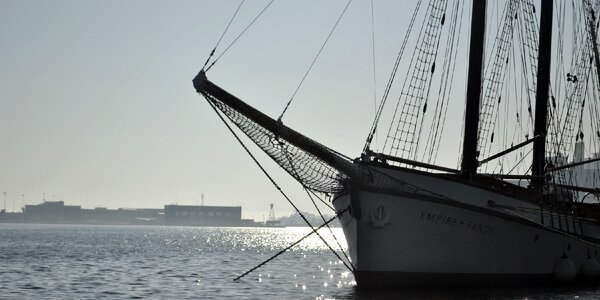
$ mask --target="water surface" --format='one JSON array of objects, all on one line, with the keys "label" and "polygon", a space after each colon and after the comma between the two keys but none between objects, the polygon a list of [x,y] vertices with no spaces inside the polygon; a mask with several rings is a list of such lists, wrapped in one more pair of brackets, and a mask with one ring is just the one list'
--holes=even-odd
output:
[{"label": "water surface", "polygon": [[[225,298],[246,299],[418,299],[426,298],[451,299],[595,299],[600,298],[600,288],[552,288],[452,291],[358,291],[353,276],[316,236],[312,236],[292,249],[239,281],[233,281],[234,278],[265,260],[309,232],[309,228],[241,228],[71,225],[0,224],[0,299],[87,299],[106,298],[129,299],[221,299]],[[334,248],[338,248],[335,236],[345,250],[346,245],[341,229],[333,228],[333,235],[326,228],[319,232]]]}]

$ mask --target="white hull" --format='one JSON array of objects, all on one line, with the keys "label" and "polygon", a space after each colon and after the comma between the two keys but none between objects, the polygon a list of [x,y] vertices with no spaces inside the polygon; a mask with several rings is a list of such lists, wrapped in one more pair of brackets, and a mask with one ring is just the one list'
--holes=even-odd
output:
[{"label": "white hull", "polygon": [[[549,281],[556,277],[556,265],[570,260],[578,275],[598,258],[598,246],[575,235],[585,232],[592,232],[593,226],[572,218],[563,220],[562,227],[570,226],[572,233],[558,231],[550,226],[541,224],[539,210],[536,206],[505,195],[446,179],[435,178],[420,173],[384,170],[387,172],[396,172],[393,176],[449,198],[443,199],[419,196],[387,194],[381,191],[362,190],[358,192],[340,194],[332,201],[338,212],[350,206],[353,213],[343,213],[341,220],[359,286],[390,285],[449,285],[514,284]],[[519,213],[505,207],[520,207]],[[490,206],[489,201],[493,201],[494,205]],[[558,226],[558,218],[554,224]]]}]

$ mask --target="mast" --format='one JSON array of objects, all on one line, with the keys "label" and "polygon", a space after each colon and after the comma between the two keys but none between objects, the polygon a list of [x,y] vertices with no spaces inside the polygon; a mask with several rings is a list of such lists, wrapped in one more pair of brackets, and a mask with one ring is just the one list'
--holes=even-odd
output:
[{"label": "mast", "polygon": [[537,87],[536,94],[534,136],[541,136],[541,138],[534,141],[533,150],[532,177],[531,187],[541,194],[543,190],[544,183],[545,151],[547,124],[547,113],[550,72],[552,32],[553,6],[553,0],[545,0],[541,1],[541,10],[539,40],[538,57]]},{"label": "mast", "polygon": [[482,83],[483,57],[485,37],[486,17],[486,0],[473,0],[472,8],[471,31],[469,57],[468,78],[466,100],[466,106],[463,147],[463,154],[461,168],[463,175],[469,176],[475,174],[478,166],[477,155],[477,145],[479,118],[481,87]]}]

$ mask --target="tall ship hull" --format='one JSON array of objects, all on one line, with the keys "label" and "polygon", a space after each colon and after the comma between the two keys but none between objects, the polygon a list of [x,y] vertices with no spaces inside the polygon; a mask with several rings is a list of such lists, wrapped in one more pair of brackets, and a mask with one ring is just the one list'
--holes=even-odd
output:
[{"label": "tall ship hull", "polygon": [[[541,211],[539,206],[510,195],[506,185],[497,186],[497,191],[464,182],[459,178],[448,178],[444,176],[433,176],[408,169],[396,168],[396,170],[384,170],[403,180],[407,180],[439,193],[441,197],[422,196],[358,188],[338,194],[333,198],[333,204],[338,212],[350,206],[350,213],[341,214],[340,220],[347,240],[350,256],[354,265],[357,283],[362,287],[390,287],[473,286],[490,285],[494,286],[551,283],[557,279],[568,281],[578,276],[585,278],[596,278],[600,273],[598,262],[598,247],[588,235],[600,233],[600,227],[586,219],[562,216],[548,211]],[[518,191],[519,187],[513,186],[513,191]]]}]

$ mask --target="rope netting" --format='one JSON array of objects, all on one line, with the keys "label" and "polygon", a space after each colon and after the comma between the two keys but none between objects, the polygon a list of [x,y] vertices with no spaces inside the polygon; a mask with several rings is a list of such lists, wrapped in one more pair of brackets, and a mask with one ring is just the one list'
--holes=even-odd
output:
[{"label": "rope netting", "polygon": [[506,3],[504,10],[502,27],[500,27],[492,48],[493,53],[486,69],[486,74],[483,81],[483,89],[481,101],[479,133],[478,136],[478,150],[480,153],[480,158],[485,158],[489,155],[489,151],[494,140],[494,131],[501,102],[501,93],[505,82],[506,72],[508,66],[510,50],[512,49],[514,24],[514,16],[519,6],[519,2],[515,0],[511,0]]},{"label": "rope netting", "polygon": [[[351,179],[348,173],[359,174],[363,181],[358,183],[376,189],[395,192],[417,194],[441,198],[442,196],[405,182],[365,165],[359,163],[311,139],[304,137],[310,143],[309,147],[317,147],[331,155],[335,156],[341,168],[336,168],[328,164],[324,160],[289,142],[274,132],[262,126],[226,103],[203,90],[201,94],[209,101],[262,150],[295,179],[302,184],[304,188],[316,192],[330,194],[344,191],[345,181]],[[280,133],[288,130],[282,123]]]},{"label": "rope netting", "polygon": [[435,69],[435,61],[438,51],[441,33],[445,20],[447,1],[441,0],[434,0],[429,3],[424,22],[408,70],[409,74],[403,85],[401,95],[397,102],[393,118],[389,128],[384,146],[384,152],[394,156],[416,159],[424,114],[426,113],[429,94],[432,84],[432,80]]},{"label": "rope netting", "polygon": [[[555,166],[566,164],[569,159],[573,159],[573,145],[580,140],[581,118],[584,112],[584,103],[590,92],[590,82],[592,71],[592,37],[585,20],[590,17],[589,2],[584,0],[580,5],[574,5],[575,16],[585,22],[576,22],[580,25],[573,29],[576,34],[573,35],[573,64],[566,75],[564,85],[564,95],[559,95],[559,99],[566,99],[558,108],[554,99],[549,107],[551,114],[547,143],[547,159]],[[561,170],[552,174],[552,181],[557,184],[575,185],[573,170]]]},{"label": "rope netting", "polygon": [[[277,136],[277,134],[266,129],[217,99],[207,94],[203,95],[210,101],[233,123],[260,148],[278,164],[304,186],[311,190],[324,193],[334,193],[342,191],[342,182],[348,177],[318,158],[289,143]],[[333,151],[322,145],[319,145],[324,148]],[[344,158],[350,163],[350,159]]]}]

